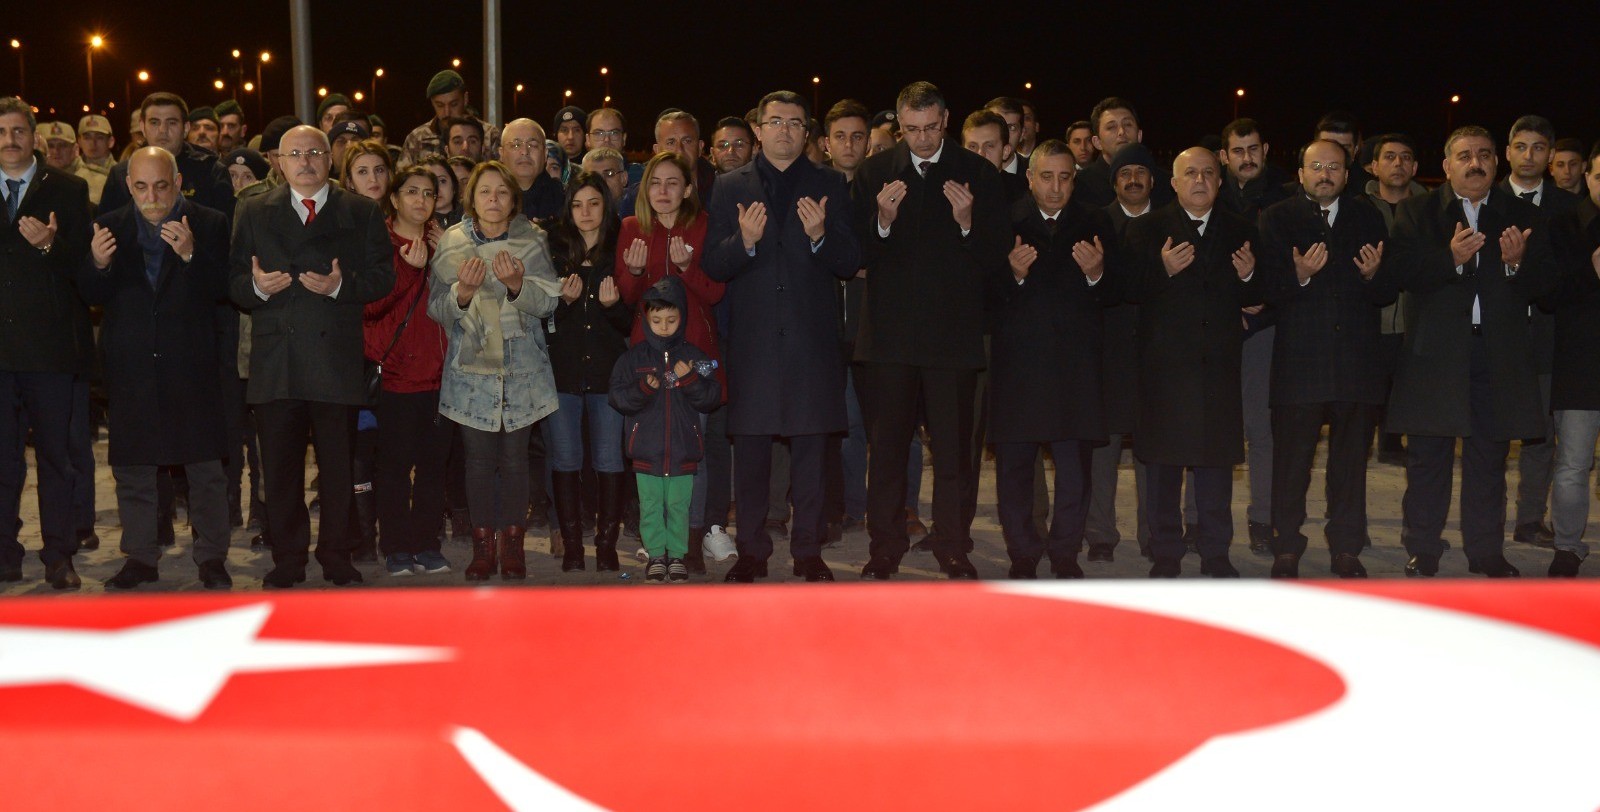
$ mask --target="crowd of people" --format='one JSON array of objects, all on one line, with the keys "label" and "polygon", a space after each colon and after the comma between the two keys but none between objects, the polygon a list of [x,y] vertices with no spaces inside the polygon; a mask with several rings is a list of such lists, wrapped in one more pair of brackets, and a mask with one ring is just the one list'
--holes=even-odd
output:
[{"label": "crowd of people", "polygon": [[[0,170],[8,224],[0,235],[0,493],[0,582],[22,579],[19,509],[29,440],[35,451],[45,581],[58,590],[80,587],[72,555],[95,546],[92,442],[102,401],[125,558],[109,589],[155,582],[184,502],[200,582],[226,590],[230,529],[246,525],[273,562],[266,588],[303,583],[313,554],[327,583],[361,583],[359,563],[379,560],[387,577],[450,571],[441,538],[470,539],[467,581],[526,578],[528,532],[548,532],[566,570],[617,570],[622,536],[638,537],[647,580],[680,583],[735,555],[725,581],[766,578],[775,538],[787,538],[797,578],[834,581],[823,549],[863,527],[871,539],[862,579],[890,580],[915,541],[952,580],[980,576],[970,557],[981,463],[991,447],[1009,578],[1083,578],[1085,561],[1111,562],[1121,540],[1114,506],[1125,445],[1133,448],[1137,546],[1155,577],[1176,577],[1192,551],[1206,576],[1231,578],[1233,468],[1247,462],[1249,551],[1272,558],[1272,577],[1299,578],[1314,457],[1326,426],[1329,573],[1366,578],[1368,456],[1406,466],[1402,535],[1409,577],[1437,574],[1460,440],[1462,545],[1472,573],[1518,576],[1504,555],[1509,444],[1521,443],[1514,541],[1552,548],[1551,577],[1578,574],[1600,409],[1600,157],[1535,114],[1516,119],[1505,138],[1473,125],[1449,134],[1437,189],[1417,182],[1417,144],[1403,132],[1367,137],[1349,114],[1329,113],[1292,153],[1294,173],[1272,165],[1263,126],[1244,117],[1160,163],[1146,146],[1136,105],[1112,96],[1050,139],[1032,102],[1002,96],[957,121],[934,84],[913,82],[881,113],[848,98],[818,112],[799,94],[779,90],[709,127],[679,108],[655,116],[650,147],[629,159],[627,118],[617,109],[561,108],[550,122],[481,120],[458,73],[445,70],[425,87],[434,116],[392,145],[383,122],[334,93],[310,122],[280,116],[253,135],[237,103],[194,109],[170,92],[142,99],[120,158],[106,117],[40,123],[24,99],[0,98]],[[918,511],[924,440],[932,451],[932,528]],[[307,450],[314,452],[315,499],[307,505]]]}]

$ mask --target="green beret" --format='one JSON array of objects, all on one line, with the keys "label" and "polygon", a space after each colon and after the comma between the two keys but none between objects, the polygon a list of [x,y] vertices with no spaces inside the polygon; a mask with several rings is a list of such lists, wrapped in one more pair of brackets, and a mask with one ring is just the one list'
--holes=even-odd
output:
[{"label": "green beret", "polygon": [[232,99],[228,99],[215,106],[214,110],[218,118],[229,115],[243,115],[241,107],[238,102]]},{"label": "green beret", "polygon": [[338,93],[331,93],[322,100],[317,109],[317,119],[320,120],[328,108],[335,105],[339,105],[347,107],[353,106],[345,95]]},{"label": "green beret", "polygon": [[434,75],[427,84],[426,97],[430,99],[435,96],[456,91],[464,88],[465,84],[460,74],[453,70],[442,70]]},{"label": "green beret", "polygon": [[209,120],[215,123],[219,123],[219,118],[216,112],[210,107],[199,107],[191,110],[187,118],[188,123],[193,123],[202,120]]}]

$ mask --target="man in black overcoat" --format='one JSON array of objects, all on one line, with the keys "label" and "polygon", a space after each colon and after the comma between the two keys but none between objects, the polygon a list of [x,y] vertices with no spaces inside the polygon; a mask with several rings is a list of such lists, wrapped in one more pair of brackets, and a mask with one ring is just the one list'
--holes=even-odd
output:
[{"label": "man in black overcoat", "polygon": [[[1083,578],[1077,557],[1082,546],[1090,489],[1089,469],[1091,449],[1105,438],[1101,393],[1102,308],[1120,298],[1115,278],[1108,274],[1107,252],[1115,250],[1115,231],[1103,213],[1071,201],[1076,170],[1069,146],[1058,140],[1048,140],[1035,149],[1026,172],[1032,195],[1012,206],[1014,244],[1006,267],[991,275],[989,287],[994,318],[990,376],[989,434],[996,447],[998,508],[1013,578],[1034,578],[1040,558],[1048,552],[1052,574],[1059,578]],[[1032,521],[1036,458],[1042,446],[1049,446],[1055,463],[1054,503],[1048,541],[1041,539]]]},{"label": "man in black overcoat", "polygon": [[821,558],[828,436],[846,431],[844,362],[838,350],[837,285],[860,269],[860,253],[851,218],[847,184],[839,171],[814,165],[803,155],[810,112],[804,98],[786,90],[766,95],[758,106],[757,126],[762,149],[754,160],[721,176],[712,195],[703,267],[709,277],[725,283],[731,339],[728,343],[729,433],[733,440],[739,559],[725,578],[747,583],[764,574],[773,543],[766,526],[774,439],[788,438],[794,522],[789,536],[795,574],[812,581],[833,581],[833,575]]},{"label": "man in black overcoat", "polygon": [[232,585],[225,564],[230,539],[223,458],[227,451],[213,316],[219,302],[227,301],[229,224],[221,213],[184,199],[176,159],[162,147],[145,147],[129,157],[124,175],[131,202],[102,214],[94,224],[89,257],[77,273],[78,287],[87,302],[104,306],[101,330],[109,404],[109,459],[117,485],[118,508],[123,528],[121,548],[128,560],[106,586],[122,590],[158,580],[157,481],[158,466],[184,465],[189,485],[189,516],[196,535],[194,555],[203,585],[221,590]]},{"label": "man in black overcoat", "polygon": [[1002,182],[993,165],[945,136],[948,124],[947,104],[936,86],[920,81],[904,88],[897,99],[897,117],[905,137],[895,148],[866,159],[857,173],[853,189],[854,214],[868,279],[855,359],[863,364],[861,379],[870,447],[868,524],[871,556],[862,577],[886,580],[893,575],[908,546],[904,508],[907,450],[922,403],[934,455],[934,528],[930,544],[942,570],[953,578],[975,578],[976,572],[965,552],[973,516],[963,507],[962,492],[972,477],[971,452],[976,374],[984,366],[983,295],[986,276],[1004,263],[1011,237]]},{"label": "man in black overcoat", "polygon": [[1382,215],[1361,194],[1345,194],[1349,170],[1345,150],[1336,142],[1316,141],[1302,149],[1299,173],[1301,194],[1268,207],[1260,216],[1260,270],[1268,301],[1277,315],[1272,359],[1270,398],[1273,439],[1272,494],[1274,577],[1295,578],[1308,541],[1301,530],[1306,517],[1305,500],[1323,424],[1329,425],[1327,473],[1329,520],[1325,528],[1334,574],[1348,579],[1367,575],[1358,557],[1366,540],[1366,460],[1377,418],[1387,395],[1387,368],[1380,336],[1380,309],[1397,295],[1396,277],[1381,262],[1387,231]]},{"label": "man in black overcoat", "polygon": [[1462,438],[1461,530],[1470,572],[1512,578],[1520,573],[1503,556],[1506,487],[1505,470],[1510,440],[1545,436],[1549,416],[1542,410],[1529,334],[1528,306],[1554,284],[1547,221],[1532,203],[1492,189],[1497,162],[1493,137],[1481,127],[1469,126],[1455,130],[1445,143],[1445,185],[1400,204],[1388,256],[1411,299],[1408,327],[1389,405],[1390,430],[1408,435],[1407,489],[1403,501],[1403,540],[1411,557],[1405,569],[1409,576],[1434,576],[1443,550],[1442,533],[1450,506],[1456,438]]},{"label": "man in black overcoat", "polygon": [[1232,468],[1244,460],[1240,364],[1243,332],[1238,311],[1262,301],[1252,248],[1257,231],[1250,221],[1216,207],[1221,167],[1214,153],[1197,146],[1181,153],[1174,163],[1172,183],[1178,199],[1150,215],[1130,221],[1124,238],[1132,257],[1132,298],[1140,304],[1139,341],[1139,419],[1135,435],[1135,453],[1148,465],[1152,577],[1177,577],[1185,549],[1180,501],[1185,468],[1193,468],[1202,574],[1218,577],[1239,577],[1227,554],[1233,531],[1231,512]]},{"label": "man in black overcoat", "polygon": [[382,212],[374,202],[329,185],[330,149],[325,133],[304,124],[285,133],[278,153],[286,184],[242,202],[235,219],[230,256],[232,301],[252,315],[252,345],[247,399],[257,414],[275,567],[263,579],[268,588],[286,588],[304,580],[310,540],[309,517],[304,500],[304,458],[308,440],[315,444],[321,496],[317,557],[326,579],[339,586],[361,581],[361,573],[349,562],[356,539],[347,534],[352,506],[352,460],[357,406],[366,403],[362,342],[362,306],[387,294],[393,287],[392,249]]}]

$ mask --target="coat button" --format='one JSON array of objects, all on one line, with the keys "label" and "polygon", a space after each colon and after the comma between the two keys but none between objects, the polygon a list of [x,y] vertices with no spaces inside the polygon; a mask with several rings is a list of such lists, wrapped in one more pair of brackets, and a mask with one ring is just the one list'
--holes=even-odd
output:
[{"label": "coat button", "polygon": [[1202,327],[1206,327],[1209,326],[1209,320],[1207,320],[1203,319],[1201,323]]},{"label": "coat button", "polygon": [[776,289],[779,293],[784,292],[785,288],[785,286],[781,284],[779,284]]},{"label": "coat button", "polygon": [[780,329],[777,334],[781,337],[786,336],[786,329]]}]

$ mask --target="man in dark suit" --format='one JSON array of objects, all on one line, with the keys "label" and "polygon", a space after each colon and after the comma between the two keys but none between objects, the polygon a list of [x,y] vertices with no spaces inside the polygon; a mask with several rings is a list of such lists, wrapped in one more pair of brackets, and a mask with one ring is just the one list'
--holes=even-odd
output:
[{"label": "man in dark suit", "polygon": [[1470,572],[1512,578],[1520,573],[1503,556],[1505,509],[1505,463],[1511,439],[1545,436],[1549,419],[1541,407],[1529,336],[1527,306],[1554,283],[1546,220],[1532,203],[1492,189],[1497,162],[1492,136],[1480,126],[1459,127],[1446,141],[1443,167],[1448,181],[1435,191],[1402,202],[1388,248],[1388,259],[1412,301],[1412,314],[1389,405],[1390,429],[1408,435],[1407,487],[1403,500],[1403,540],[1411,557],[1406,567],[1407,576],[1434,576],[1443,550],[1442,533],[1450,506],[1455,439],[1462,438],[1461,530]]},{"label": "man in dark suit", "polygon": [[1025,165],[1022,172],[1014,173],[1007,172],[1002,168],[1008,163],[1016,163],[1015,154],[1008,140],[1009,136],[1006,120],[994,109],[988,108],[970,113],[963,122],[961,129],[961,140],[964,147],[969,151],[979,154],[1000,170],[1009,204],[1030,197]]},{"label": "man in dark suit", "polygon": [[25,432],[31,428],[37,466],[39,511],[46,579],[55,589],[76,589],[82,584],[70,560],[77,549],[72,513],[75,476],[69,457],[69,422],[78,404],[74,396],[74,376],[85,371],[93,350],[87,332],[87,312],[70,283],[71,276],[83,259],[89,217],[88,186],[81,178],[49,167],[34,149],[36,121],[29,105],[19,97],[0,98],[0,194],[4,195],[6,224],[0,233],[0,399],[9,406],[0,410],[0,582],[21,580],[24,550],[16,539],[21,527],[19,509],[26,473]]},{"label": "man in dark suit", "polygon": [[726,283],[729,315],[729,434],[733,441],[739,560],[725,578],[746,583],[764,575],[773,544],[767,528],[773,444],[776,438],[788,439],[793,526],[788,535],[796,574],[812,582],[835,580],[821,556],[828,435],[845,431],[844,365],[838,349],[836,285],[860,269],[860,250],[853,230],[847,184],[839,171],[814,165],[804,154],[810,112],[803,97],[787,90],[766,95],[757,107],[761,151],[751,162],[720,176],[710,204],[704,268],[710,277]]},{"label": "man in dark suit", "polygon": [[[1075,183],[1075,192],[1080,202],[1095,207],[1105,207],[1115,200],[1110,164],[1118,150],[1129,144],[1142,142],[1142,130],[1138,116],[1131,103],[1119,97],[1108,97],[1095,105],[1090,115],[1090,123],[1094,133],[1091,140],[1099,155],[1099,160],[1092,160],[1081,169]],[[1164,169],[1157,166],[1153,172],[1155,183],[1152,189],[1152,200],[1157,207],[1163,206],[1173,199],[1170,177]]]},{"label": "man in dark suit", "polygon": [[[1015,203],[1011,211],[1015,241],[1006,267],[990,275],[989,290],[995,316],[991,360],[990,435],[996,447],[998,507],[1013,579],[1032,579],[1042,555],[1049,554],[1052,574],[1059,578],[1083,578],[1077,558],[1083,542],[1090,487],[1089,472],[1091,448],[1105,439],[1101,396],[1101,308],[1120,297],[1108,272],[1107,252],[1116,250],[1115,233],[1108,219],[1094,209],[1071,202],[1075,165],[1068,145],[1052,139],[1037,147],[1026,170],[1031,196]],[[1055,497],[1047,542],[1040,538],[1033,521],[1036,458],[1043,446],[1049,446],[1055,463]]]},{"label": "man in dark suit", "polygon": [[1301,529],[1306,517],[1305,501],[1322,424],[1329,424],[1327,481],[1330,520],[1325,528],[1334,574],[1344,578],[1367,577],[1359,558],[1366,536],[1366,459],[1379,409],[1386,398],[1387,369],[1379,329],[1380,307],[1395,299],[1395,275],[1382,268],[1381,260],[1387,231],[1381,214],[1360,194],[1346,194],[1347,156],[1338,143],[1317,140],[1302,149],[1299,173],[1301,196],[1269,206],[1260,217],[1260,267],[1267,300],[1276,313],[1276,335],[1271,365],[1272,493],[1273,577],[1296,578],[1307,540]]},{"label": "man in dark suit", "polygon": [[[219,164],[214,152],[187,142],[189,108],[182,98],[173,93],[157,92],[149,95],[141,102],[138,118],[147,145],[161,147],[173,155],[184,178],[183,196],[191,201],[220,212],[231,218],[235,201],[231,180],[225,168]],[[107,180],[100,205],[101,210],[108,211],[125,205],[131,198],[127,188],[127,161],[122,161],[112,168]]]},{"label": "man in dark suit", "polygon": [[1588,545],[1583,538],[1588,521],[1591,495],[1590,473],[1595,462],[1595,443],[1600,434],[1600,378],[1593,373],[1600,364],[1600,170],[1596,170],[1600,151],[1591,152],[1586,174],[1588,194],[1572,210],[1551,221],[1553,251],[1559,265],[1559,283],[1545,301],[1555,310],[1555,343],[1562,351],[1554,357],[1551,396],[1557,442],[1557,462],[1553,477],[1551,500],[1555,552],[1547,574],[1551,577],[1575,577],[1588,553]]},{"label": "man in dark suit", "polygon": [[176,159],[161,147],[145,147],[128,158],[126,176],[132,202],[102,215],[94,224],[89,259],[77,272],[79,289],[89,303],[103,305],[102,337],[110,413],[110,461],[117,484],[118,507],[123,527],[121,548],[128,560],[106,586],[122,590],[159,579],[157,534],[157,466],[183,465],[187,474],[189,515],[197,537],[194,553],[202,585],[219,590],[232,586],[225,566],[229,540],[228,508],[222,459],[227,449],[218,370],[218,350],[212,320],[217,304],[227,298],[229,226],[223,214],[183,199]]},{"label": "man in dark suit", "polygon": [[304,459],[308,437],[315,446],[320,480],[321,512],[316,555],[326,579],[339,586],[362,580],[350,561],[355,539],[345,533],[351,522],[355,408],[366,400],[362,345],[362,306],[387,294],[394,284],[391,246],[381,210],[371,201],[329,185],[330,145],[320,129],[303,125],[283,136],[279,159],[285,185],[244,202],[235,221],[231,249],[231,299],[252,315],[252,346],[247,400],[255,407],[259,425],[269,523],[272,529],[274,568],[263,579],[268,588],[286,588],[304,580],[310,536],[309,518],[304,501]]},{"label": "man in dark suit", "polygon": [[[1581,197],[1558,187],[1545,176],[1554,139],[1553,125],[1542,116],[1524,115],[1513,123],[1506,148],[1506,159],[1510,172],[1496,189],[1536,205],[1551,223],[1576,207]],[[1544,436],[1522,442],[1518,457],[1518,483],[1514,535],[1515,541],[1549,548],[1553,546],[1554,532],[1545,520],[1556,453],[1556,441],[1553,429]],[[1550,413],[1551,380],[1554,351],[1554,316],[1538,304],[1529,306],[1529,334],[1544,413]]]},{"label": "man in dark suit", "polygon": [[1148,465],[1152,566],[1150,577],[1179,576],[1184,547],[1180,500],[1185,468],[1193,468],[1202,574],[1218,578],[1240,576],[1227,556],[1233,530],[1231,513],[1232,467],[1243,461],[1242,406],[1240,393],[1241,307],[1260,303],[1252,246],[1257,232],[1253,223],[1216,207],[1221,168],[1213,152],[1197,146],[1181,153],[1174,163],[1172,185],[1178,196],[1173,203],[1127,224],[1125,241],[1132,256],[1133,300],[1140,304],[1139,341],[1139,419],[1135,437],[1135,454]]},{"label": "man in dark suit", "polygon": [[1270,144],[1266,142],[1256,121],[1248,118],[1241,118],[1229,123],[1221,133],[1222,146],[1221,155],[1226,170],[1218,205],[1255,222],[1265,208],[1292,195],[1293,183],[1287,174],[1268,162]]},{"label": "man in dark suit", "polygon": [[[1103,310],[1102,400],[1108,443],[1093,449],[1091,464],[1091,492],[1085,534],[1088,546],[1087,561],[1111,562],[1120,539],[1116,518],[1116,493],[1124,441],[1135,432],[1138,410],[1138,365],[1137,342],[1139,306],[1126,301],[1113,304]],[[1113,273],[1126,281],[1132,274],[1127,266],[1128,252],[1122,249],[1127,223],[1154,210],[1150,200],[1155,159],[1143,144],[1130,144],[1120,150],[1110,166],[1118,198],[1101,210],[1112,227],[1117,247],[1108,260]],[[1148,555],[1149,530],[1146,509],[1147,481],[1145,464],[1135,456],[1136,538],[1141,555]]]},{"label": "man in dark suit", "polygon": [[896,113],[904,138],[900,144],[863,162],[852,187],[857,231],[863,249],[868,287],[855,356],[864,365],[862,379],[870,448],[868,524],[871,556],[862,577],[887,580],[908,548],[904,508],[906,450],[922,403],[934,454],[934,525],[931,545],[942,570],[953,578],[976,578],[976,571],[965,554],[973,514],[963,509],[962,492],[976,474],[970,466],[976,372],[983,367],[983,289],[986,276],[1004,263],[1010,240],[1004,192],[998,172],[986,161],[945,137],[949,116],[943,95],[931,84],[917,81],[900,91]]}]

